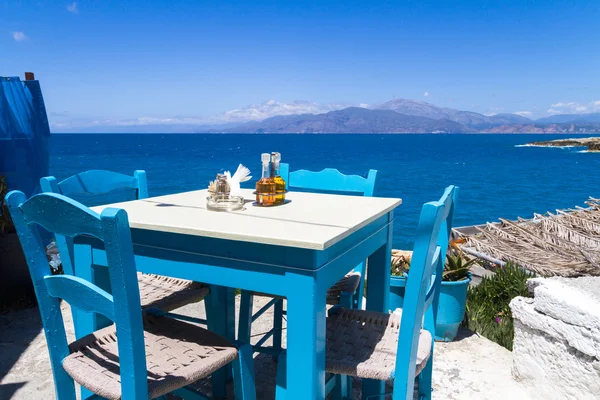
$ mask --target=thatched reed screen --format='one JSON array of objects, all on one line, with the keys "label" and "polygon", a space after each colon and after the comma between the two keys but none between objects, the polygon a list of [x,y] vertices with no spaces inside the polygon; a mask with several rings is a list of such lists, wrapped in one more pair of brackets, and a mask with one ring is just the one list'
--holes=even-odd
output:
[{"label": "thatched reed screen", "polygon": [[536,214],[529,220],[520,218],[516,221],[501,219],[499,223],[488,223],[483,226],[475,227],[476,234],[467,234],[455,229],[455,234],[466,239],[461,248],[467,253],[502,262],[513,262],[531,271],[543,276],[558,276],[573,277],[587,275],[600,275],[600,199],[591,198],[586,202],[587,208],[578,207],[567,210],[559,210],[554,214],[548,213],[544,215]]}]

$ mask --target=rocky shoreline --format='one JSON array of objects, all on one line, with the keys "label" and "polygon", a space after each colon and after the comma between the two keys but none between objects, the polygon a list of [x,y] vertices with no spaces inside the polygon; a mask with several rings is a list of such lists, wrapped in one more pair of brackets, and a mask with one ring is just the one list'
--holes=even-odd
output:
[{"label": "rocky shoreline", "polygon": [[533,142],[526,144],[529,146],[557,147],[565,147],[569,146],[580,147],[587,147],[587,150],[591,152],[600,152],[600,137],[594,137],[590,138],[576,138],[562,139],[547,141]]}]

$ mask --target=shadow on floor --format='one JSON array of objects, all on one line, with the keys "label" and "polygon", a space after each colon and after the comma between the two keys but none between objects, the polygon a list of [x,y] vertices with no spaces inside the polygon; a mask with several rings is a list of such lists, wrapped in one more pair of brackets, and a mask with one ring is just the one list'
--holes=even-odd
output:
[{"label": "shadow on floor", "polygon": [[15,392],[23,386],[25,385],[25,382],[20,382],[18,383],[14,383],[0,384],[0,400],[6,400],[10,399],[14,396]]},{"label": "shadow on floor", "polygon": [[[42,334],[42,325],[38,308],[34,307],[0,315],[0,355],[0,381],[4,378],[37,336]],[[13,387],[15,391],[25,383],[14,384],[2,384],[0,391],[0,399],[9,398],[4,396],[6,391]]]}]

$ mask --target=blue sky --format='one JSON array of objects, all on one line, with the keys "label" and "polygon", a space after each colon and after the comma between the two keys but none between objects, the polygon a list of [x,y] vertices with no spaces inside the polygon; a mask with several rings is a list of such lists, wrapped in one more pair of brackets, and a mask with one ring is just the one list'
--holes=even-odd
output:
[{"label": "blue sky", "polygon": [[476,1],[199,1],[65,1],[0,1],[0,76],[20,75],[25,71],[34,71],[43,85],[47,106],[53,120],[164,118],[175,117],[204,118],[274,99],[284,105],[299,100],[314,102],[325,107],[330,104],[375,105],[396,97],[427,101],[437,105],[486,113],[522,112],[541,117],[554,112],[600,112],[600,30],[597,26],[600,16],[598,1]]}]

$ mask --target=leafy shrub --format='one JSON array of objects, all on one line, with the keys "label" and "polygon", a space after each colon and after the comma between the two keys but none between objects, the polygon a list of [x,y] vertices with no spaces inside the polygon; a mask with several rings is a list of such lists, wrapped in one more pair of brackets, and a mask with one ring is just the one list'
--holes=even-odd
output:
[{"label": "leafy shrub", "polygon": [[508,349],[512,351],[514,332],[513,318],[509,305],[510,301],[516,296],[530,297],[526,281],[534,276],[516,265],[508,263],[505,267],[496,268],[495,275],[488,277],[483,277],[481,283],[474,287],[469,287],[467,299],[465,319],[463,323],[467,329],[474,331]]}]

